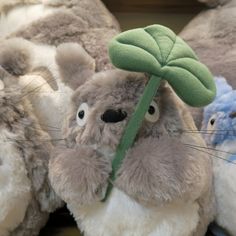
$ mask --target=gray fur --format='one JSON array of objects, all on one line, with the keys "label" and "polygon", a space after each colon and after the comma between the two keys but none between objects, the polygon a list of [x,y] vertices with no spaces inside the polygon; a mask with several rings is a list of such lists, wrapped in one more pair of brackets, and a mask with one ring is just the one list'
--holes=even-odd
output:
[{"label": "gray fur", "polygon": [[[117,109],[122,108],[127,109],[129,118],[133,110],[133,104],[138,103],[138,95],[141,95],[144,87],[145,78],[143,78],[139,75],[135,73],[131,74],[120,71],[116,71],[112,71],[102,72],[97,74],[90,80],[78,88],[72,98],[73,103],[67,120],[68,126],[65,131],[68,143],[72,148],[78,139],[81,144],[91,145],[96,144],[99,146],[102,145],[107,145],[114,151],[122,134],[124,128],[127,122],[127,120],[118,123],[113,126],[105,123],[100,119],[100,117],[108,107],[117,108]],[[90,114],[88,125],[79,129],[76,120],[76,113],[79,105],[84,102],[87,102],[93,109]],[[130,93],[131,89],[134,93]]]},{"label": "gray fur", "polygon": [[0,65],[7,71],[11,74],[17,76],[22,75],[26,73],[30,70],[30,55],[28,52],[27,48],[27,44],[24,40],[20,39],[15,39],[11,40],[6,40],[2,42],[1,41],[0,54]]},{"label": "gray fur", "polygon": [[95,72],[95,63],[93,59],[89,56],[81,46],[75,43],[64,43],[66,44],[61,44],[57,49],[56,59],[57,63],[59,66],[59,70],[64,83],[68,85],[73,89],[75,89],[85,82],[86,79],[91,77]]},{"label": "gray fur", "polygon": [[48,68],[44,66],[34,67],[32,60],[33,60],[32,49],[35,46],[32,43],[22,38],[10,38],[12,39],[3,40],[1,41],[0,58],[0,64],[2,68],[3,68],[5,72],[14,76],[19,76],[27,74],[31,74],[38,75],[42,76],[48,83],[52,88],[53,90],[57,90],[58,86],[54,78],[53,77],[52,73]]},{"label": "gray fur", "polygon": [[[50,163],[50,177],[52,185],[61,198],[65,200],[69,206],[86,205],[100,200],[107,185],[107,178],[109,174],[112,156],[106,153],[114,153],[127,123],[144,89],[146,79],[143,75],[121,72],[116,70],[95,74],[90,81],[91,74],[87,72],[73,75],[74,69],[66,71],[64,67],[60,72],[66,83],[71,83],[71,87],[79,87],[72,98],[71,111],[65,125],[65,137],[67,141],[67,147],[60,150],[60,154],[56,154]],[[115,184],[132,197],[144,204],[154,204],[152,200],[157,199],[158,204],[165,204],[175,198],[184,198],[196,199],[200,204],[201,208],[199,212],[201,221],[195,235],[201,235],[206,229],[206,224],[211,221],[213,212],[211,205],[211,179],[210,175],[211,161],[203,154],[183,146],[187,141],[200,146],[205,145],[199,136],[187,134],[183,130],[196,129],[188,112],[178,100],[166,86],[162,84],[161,93],[156,96],[155,100],[160,108],[161,114],[159,121],[153,125],[144,120],[136,140],[136,144],[127,155],[120,172],[120,176]],[[51,5],[60,10],[41,19],[23,27],[8,37],[18,36],[39,43],[57,45],[67,42],[78,42],[96,62],[96,72],[112,68],[107,53],[107,45],[110,39],[119,32],[119,27],[100,1],[96,0],[71,0],[67,1],[57,0],[46,0],[45,4]],[[114,124],[105,124],[100,118],[102,113],[109,108],[121,108],[126,110],[128,115],[124,121]],[[76,113],[81,102],[87,102],[91,109],[87,124],[80,129],[76,123]],[[142,163],[138,143],[142,143],[150,153],[148,162]],[[23,227],[29,225],[31,214],[29,210],[23,226],[19,226],[19,232],[27,231],[29,235],[34,231],[31,227],[28,231]],[[157,141],[157,146],[160,150],[166,146],[171,146],[170,150],[163,150],[163,154],[158,155],[153,152],[154,141],[148,143],[149,139]],[[141,170],[136,179],[132,179],[132,174],[136,174],[135,168],[128,172],[128,164],[136,166]],[[164,156],[167,156],[168,172],[161,168],[165,162]],[[159,167],[163,174],[161,180],[155,172]],[[73,83],[73,77],[84,78],[77,84]],[[132,181],[132,190],[127,190],[128,184],[122,181]],[[176,144],[181,141],[183,147],[175,152]],[[146,185],[146,180],[154,176],[150,185]],[[40,228],[46,218],[42,217],[41,223],[36,228]],[[65,56],[62,61],[61,65],[70,59]],[[153,186],[161,187],[162,192],[158,192]],[[139,194],[141,186],[145,194]],[[183,167],[183,172],[179,171],[181,163]],[[170,160],[176,160],[176,167]],[[197,165],[192,167],[191,160]],[[144,173],[145,168],[151,171]],[[176,177],[175,182],[170,177]],[[88,182],[85,186],[82,181]],[[30,206],[29,209],[38,209]],[[188,171],[188,166],[193,172]],[[190,150],[193,156],[189,155]],[[182,161],[181,156],[186,162]],[[166,185],[162,186],[164,181]],[[196,177],[196,181],[192,180]],[[171,185],[173,189],[169,189]]]},{"label": "gray fur", "polygon": [[[99,201],[103,198],[106,188],[109,175],[111,171],[111,164],[109,160],[103,157],[101,153],[97,152],[95,149],[87,147],[79,147],[75,149],[60,150],[60,154],[55,158],[50,161],[50,165],[49,168],[53,171],[50,171],[50,178],[54,185],[56,191],[61,193],[64,201],[70,203],[74,198],[78,199],[78,204],[90,204],[95,200]],[[94,183],[89,187],[90,183]]]},{"label": "gray fur", "polygon": [[[143,92],[147,78],[141,74],[124,72],[117,70],[99,72],[79,86],[72,98],[71,110],[65,125],[65,136],[69,149],[61,149],[50,164],[50,177],[52,185],[61,198],[66,201],[72,211],[77,204],[85,206],[101,199],[101,193],[106,189],[108,176],[113,155],[116,150],[119,141],[139,99]],[[201,236],[206,230],[207,224],[212,220],[214,212],[209,199],[212,199],[211,159],[205,154],[193,149],[186,145],[206,146],[199,135],[184,131],[196,129],[192,119],[187,110],[166,84],[162,83],[155,100],[160,110],[160,119],[155,123],[149,123],[145,119],[136,140],[134,146],[129,150],[121,167],[114,185],[142,204],[160,206],[180,199],[201,202],[199,214],[202,214],[197,231]],[[108,109],[120,109],[127,111],[127,119],[114,124],[104,123],[101,119],[101,115]],[[90,108],[90,112],[86,124],[81,128],[76,122],[77,110],[81,103],[87,103]],[[102,163],[97,170],[96,177],[91,178],[91,167],[97,166],[98,159],[107,163],[107,168]],[[94,194],[95,189],[99,187],[99,194]],[[98,182],[102,173],[105,178]],[[87,163],[88,159],[95,163]],[[87,154],[84,150],[91,150]],[[74,170],[77,174],[74,179]],[[84,185],[80,184],[83,179]],[[66,165],[66,170],[62,169]]]},{"label": "gray fur", "polygon": [[[202,62],[206,64],[209,67],[213,74],[217,76],[220,75],[226,78],[230,85],[234,88],[236,88],[236,79],[235,81],[236,68],[236,0],[222,1],[203,1],[210,4],[215,2],[214,6],[216,7],[207,9],[198,14],[183,30],[180,35],[194,50],[197,54]],[[195,120],[198,128],[202,127],[201,126],[202,116],[202,109],[193,108],[191,110]]]},{"label": "gray fur", "polygon": [[[107,50],[107,45],[110,39],[120,31],[117,21],[109,12],[101,1],[97,0],[70,0],[66,1],[56,0],[44,0],[43,4],[51,6],[56,10],[53,13],[21,27],[17,31],[7,35],[4,48],[1,41],[0,59],[0,63],[11,75],[34,74],[39,74],[48,81],[53,77],[50,71],[44,68],[34,68],[28,63],[32,61],[27,52],[30,48],[23,43],[19,44],[20,41],[27,42],[19,38],[23,38],[35,43],[40,44],[57,46],[62,43],[71,42],[79,43],[89,55],[85,62],[91,62],[86,73],[82,73],[78,77],[83,78],[81,83],[93,74],[94,70],[98,71],[110,69],[112,67],[109,61]],[[32,236],[37,235],[40,229],[45,223],[48,217],[48,213],[52,211],[62,203],[58,200],[47,181],[48,159],[48,152],[52,148],[48,149],[48,142],[39,142],[40,138],[48,140],[48,137],[42,137],[38,134],[36,134],[29,130],[30,127],[35,127],[34,122],[30,123],[27,119],[27,137],[33,141],[19,143],[19,147],[23,144],[22,148],[28,150],[29,157],[33,151],[40,149],[39,153],[35,153],[34,161],[28,160],[26,154],[26,163],[29,162],[28,166],[30,175],[29,176],[32,180],[32,186],[34,186],[35,195],[28,209],[24,220],[18,228],[12,232],[11,236]],[[12,3],[8,1],[2,5],[6,4],[2,9],[11,11],[15,2],[30,3],[35,0],[17,0]],[[1,78],[7,86],[6,91],[12,87],[16,83],[16,77],[8,75],[9,79]],[[64,75],[65,67],[62,73],[63,77],[72,80],[68,73],[72,74],[69,69]],[[85,192],[84,196],[90,193],[92,199],[97,194],[89,189],[87,193]],[[28,106],[23,106],[23,111],[25,108],[25,115],[29,113],[30,105]],[[15,43],[8,42],[17,36],[19,41]],[[66,63],[66,52],[65,56],[61,58],[61,63]],[[49,83],[54,90],[57,90],[57,85]],[[29,117],[35,117],[31,109]],[[23,135],[22,140],[26,140],[24,132],[22,131]],[[44,158],[42,162],[38,161],[42,156]],[[63,46],[58,48],[58,54],[63,47]],[[19,105],[22,105],[23,101],[19,100]],[[58,64],[62,65],[57,56]],[[102,184],[107,178],[103,177]],[[21,128],[19,124],[16,130]],[[36,141],[40,147],[36,147]],[[43,128],[39,126],[39,131]],[[92,177],[92,181],[96,180]],[[76,54],[74,59],[77,59]],[[37,118],[35,123],[38,123]],[[83,68],[80,67],[81,72]],[[45,153],[41,150],[45,150]]]},{"label": "gray fur", "polygon": [[30,24],[25,28],[13,33],[10,37],[21,37],[39,43],[54,45],[56,46],[62,43],[69,42],[76,42],[83,46],[88,53],[96,60],[96,71],[99,71],[111,68],[107,52],[107,45],[111,38],[115,36],[120,31],[116,21],[99,0],[82,0],[80,1],[64,1],[56,4],[58,7],[58,11]]},{"label": "gray fur", "polygon": [[6,128],[18,136],[13,140],[9,140],[9,142],[14,142],[24,160],[28,172],[28,176],[31,181],[32,194],[32,198],[29,205],[24,219],[21,225],[20,225],[10,234],[13,236],[36,236],[47,220],[50,212],[54,211],[59,206],[62,204],[61,202],[52,189],[47,176],[47,167],[49,160],[49,155],[52,149],[52,144],[51,146],[49,135],[43,131],[32,111],[31,105],[24,96],[23,97],[20,90],[16,85],[14,86],[6,87],[4,90],[0,91],[0,126]]},{"label": "gray fur", "polygon": [[[159,205],[181,199],[190,200],[194,201],[201,196],[206,180],[206,174],[202,175],[202,172],[206,173],[207,165],[202,171],[204,160],[199,160],[194,157],[192,149],[185,146],[179,139],[162,135],[159,139],[151,137],[138,140],[135,145],[129,152],[119,172],[117,181],[118,187],[138,201],[145,204]],[[204,155],[198,158],[207,159]]]}]

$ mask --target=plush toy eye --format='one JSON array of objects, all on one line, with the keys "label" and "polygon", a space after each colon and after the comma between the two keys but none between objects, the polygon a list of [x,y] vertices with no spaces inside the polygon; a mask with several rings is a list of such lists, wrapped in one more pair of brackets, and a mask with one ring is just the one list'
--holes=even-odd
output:
[{"label": "plush toy eye", "polygon": [[210,121],[210,124],[213,126],[215,122],[215,119],[213,117]]},{"label": "plush toy eye", "polygon": [[89,105],[88,107],[87,103],[82,103],[79,107],[77,112],[76,119],[78,125],[80,126],[84,126],[86,123],[88,117],[89,111]]},{"label": "plush toy eye", "polygon": [[208,122],[207,129],[209,131],[213,131],[214,129],[215,124],[216,120],[216,114],[215,114],[211,116]]},{"label": "plush toy eye", "polygon": [[156,102],[152,101],[149,107],[148,111],[145,115],[145,119],[150,122],[153,123],[154,123],[158,120],[160,115],[158,106]]}]

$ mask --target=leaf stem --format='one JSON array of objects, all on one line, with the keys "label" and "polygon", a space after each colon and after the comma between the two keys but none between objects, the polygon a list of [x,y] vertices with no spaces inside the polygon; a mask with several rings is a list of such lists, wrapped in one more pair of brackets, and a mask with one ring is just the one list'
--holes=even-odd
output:
[{"label": "leaf stem", "polygon": [[144,90],[143,96],[142,96],[135,109],[134,113],[129,121],[124,133],[118,146],[116,152],[115,156],[112,163],[112,171],[110,177],[110,179],[105,197],[102,201],[105,202],[111,191],[113,187],[113,182],[116,178],[116,174],[121,165],[124,158],[125,158],[126,154],[129,149],[133,144],[138,131],[141,125],[145,115],[149,108],[150,104],[152,101],[160,85],[161,79],[159,77],[152,75],[147,84]]}]

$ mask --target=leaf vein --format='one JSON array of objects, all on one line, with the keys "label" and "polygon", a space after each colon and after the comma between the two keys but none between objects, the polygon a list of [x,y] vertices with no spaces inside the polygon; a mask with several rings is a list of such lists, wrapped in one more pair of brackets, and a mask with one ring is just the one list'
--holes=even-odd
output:
[{"label": "leaf vein", "polygon": [[154,55],[148,51],[144,48],[143,47],[128,43],[124,42],[122,42],[119,40],[116,41],[119,42],[121,44],[122,44],[135,47],[141,49],[146,52],[147,52],[154,58],[156,62],[160,65],[160,63],[155,56],[156,55]]},{"label": "leaf vein", "polygon": [[147,30],[148,29],[144,29],[144,30],[149,36],[153,38],[156,43],[157,46],[160,52],[161,58],[161,63],[162,65],[164,61],[163,58],[162,52],[160,47],[157,41],[157,39],[152,36]]}]

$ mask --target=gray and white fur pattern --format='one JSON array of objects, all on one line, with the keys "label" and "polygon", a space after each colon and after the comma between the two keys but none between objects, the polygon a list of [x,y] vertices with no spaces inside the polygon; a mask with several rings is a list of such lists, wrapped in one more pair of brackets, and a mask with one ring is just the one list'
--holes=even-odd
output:
[{"label": "gray and white fur pattern", "polygon": [[[143,91],[147,78],[141,74],[132,73],[116,70],[96,73],[91,67],[93,60],[79,45],[71,44],[64,44],[59,47],[57,53],[57,62],[64,82],[75,90],[71,103],[71,110],[65,122],[64,133],[67,143],[67,148],[58,148],[54,153],[49,165],[49,176],[53,187],[57,193],[67,204],[81,230],[88,236],[96,235],[101,236],[131,235],[136,236],[148,235],[163,236],[204,236],[207,226],[213,220],[214,212],[214,198],[212,192],[212,169],[211,160],[207,154],[199,152],[191,147],[198,146],[206,147],[204,142],[198,133],[184,132],[188,130],[196,130],[193,120],[183,104],[172,91],[166,83],[162,84],[152,104],[155,111],[146,115],[133,147],[129,150],[119,171],[111,194],[105,203],[101,201],[105,194],[111,170],[111,162],[120,139],[128,121]],[[109,112],[117,116],[116,121],[110,121]],[[75,75],[78,81],[74,82]]]},{"label": "gray and white fur pattern", "polygon": [[0,104],[0,172],[1,179],[0,182],[1,187],[0,202],[1,206],[0,217],[0,236],[36,236],[47,220],[50,212],[51,212],[61,205],[61,201],[56,195],[52,189],[48,179],[48,174],[47,167],[52,147],[50,140],[50,136],[42,130],[37,119],[32,111],[32,106],[20,89],[16,82],[17,78],[9,74],[1,67],[0,72],[1,77]]}]

